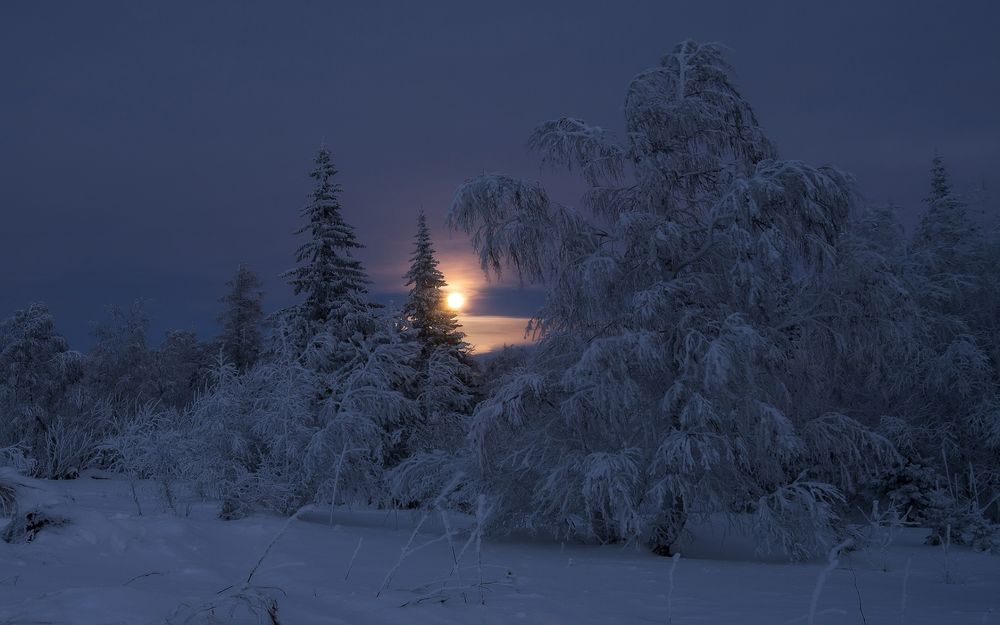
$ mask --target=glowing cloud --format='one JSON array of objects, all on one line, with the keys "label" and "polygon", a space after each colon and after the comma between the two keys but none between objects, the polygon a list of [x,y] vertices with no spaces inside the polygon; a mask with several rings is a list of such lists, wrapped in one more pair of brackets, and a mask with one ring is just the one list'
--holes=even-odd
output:
[{"label": "glowing cloud", "polygon": [[472,346],[474,352],[481,354],[497,350],[506,345],[513,345],[531,343],[531,339],[524,336],[529,318],[485,315],[461,315],[458,320],[462,325],[462,331],[466,333],[466,339]]}]

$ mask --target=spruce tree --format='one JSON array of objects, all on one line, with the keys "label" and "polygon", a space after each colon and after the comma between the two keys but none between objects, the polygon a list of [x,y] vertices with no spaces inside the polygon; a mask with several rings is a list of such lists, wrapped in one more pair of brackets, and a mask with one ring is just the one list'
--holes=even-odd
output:
[{"label": "spruce tree", "polygon": [[218,319],[223,329],[221,340],[222,351],[233,366],[239,371],[245,371],[255,364],[259,356],[261,348],[261,326],[263,315],[261,302],[263,294],[261,280],[254,272],[244,265],[240,265],[235,276],[227,284],[228,292],[220,301],[227,307]]},{"label": "spruce tree", "polygon": [[445,302],[446,298],[445,289],[447,285],[436,258],[423,211],[418,212],[418,223],[415,250],[411,260],[411,267],[405,275],[406,285],[412,287],[403,310],[404,316],[415,332],[417,339],[422,345],[422,353],[425,360],[437,347],[445,347],[465,353],[464,337],[454,311],[448,309]]},{"label": "spruce tree", "polygon": [[967,207],[953,191],[942,157],[935,156],[932,163],[931,190],[925,201],[927,208],[914,235],[913,248],[918,263],[924,271],[933,276],[947,280],[946,275],[964,274],[972,269],[969,265],[972,260],[978,240],[977,230],[967,213]]},{"label": "spruce tree", "polygon": [[352,250],[363,247],[357,240],[353,228],[343,220],[339,196],[342,187],[333,180],[338,172],[332,162],[330,152],[325,147],[320,149],[315,161],[315,167],[309,176],[317,182],[310,202],[302,211],[308,222],[295,234],[308,234],[309,240],[300,246],[296,255],[298,267],[286,273],[296,295],[305,294],[305,301],[301,304],[299,317],[316,328],[328,321],[349,300],[356,304],[367,292],[368,278],[360,262],[351,256]]},{"label": "spruce tree", "polygon": [[935,155],[932,166],[930,192],[925,199],[926,209],[911,240],[908,282],[930,318],[936,316],[935,330],[932,334],[939,350],[956,338],[969,334],[979,334],[969,323],[972,319],[969,311],[983,295],[978,292],[982,283],[981,254],[983,242],[976,226],[969,217],[966,205],[954,191],[942,158]]},{"label": "spruce tree", "polygon": [[402,316],[410,329],[410,337],[418,346],[414,394],[417,408],[416,420],[404,425],[403,437],[407,448],[403,453],[407,455],[434,450],[453,451],[459,447],[467,429],[467,421],[475,399],[475,371],[455,312],[446,306],[446,282],[440,269],[430,237],[425,215],[422,210],[418,214],[415,250],[411,259],[411,267],[404,277],[411,288]]},{"label": "spruce tree", "polygon": [[298,233],[310,236],[297,252],[298,267],[287,273],[295,293],[304,296],[302,303],[278,316],[272,350],[276,358],[284,352],[308,373],[314,393],[304,420],[304,437],[287,443],[298,447],[305,472],[297,477],[292,499],[298,506],[315,498],[326,501],[355,496],[370,502],[378,495],[383,467],[391,465],[396,455],[402,424],[413,421],[414,402],[405,392],[413,387],[416,346],[403,338],[398,318],[369,300],[367,286],[369,281],[361,263],[351,256],[354,249],[363,247],[341,215],[340,186],[332,181],[337,174],[327,149],[320,149],[311,177],[317,182],[311,201],[302,212],[308,222]]}]

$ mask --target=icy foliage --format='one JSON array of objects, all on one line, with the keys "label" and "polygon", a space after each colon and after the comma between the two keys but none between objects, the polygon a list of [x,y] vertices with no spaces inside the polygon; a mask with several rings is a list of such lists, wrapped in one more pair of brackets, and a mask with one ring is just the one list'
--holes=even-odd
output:
[{"label": "icy foliage", "polygon": [[998,336],[995,331],[996,293],[993,282],[999,257],[994,244],[983,237],[967,213],[963,200],[953,191],[941,158],[934,158],[927,209],[906,249],[893,248],[898,279],[907,293],[905,306],[886,301],[882,317],[900,319],[906,331],[889,336],[900,356],[887,389],[884,413],[898,417],[882,420],[883,430],[905,456],[906,465],[885,477],[883,488],[912,502],[917,520],[952,519],[935,523],[942,527],[951,524],[956,542],[965,541],[966,528],[977,525],[976,517],[1000,518],[1000,415],[998,395]]},{"label": "icy foliage", "polygon": [[[317,180],[312,202],[303,212],[309,223],[300,231],[310,236],[297,255],[300,266],[287,274],[296,293],[304,295],[304,302],[271,316],[271,331],[258,359],[252,335],[259,306],[256,282],[243,271],[232,284],[222,353],[214,368],[214,383],[180,414],[177,428],[185,432],[175,447],[183,449],[200,490],[221,496],[223,518],[235,518],[262,508],[289,515],[310,502],[381,501],[383,472],[400,443],[404,424],[412,423],[417,412],[415,400],[407,395],[417,376],[413,367],[419,347],[407,339],[395,314],[368,301],[366,289],[367,279],[361,264],[349,255],[358,246],[351,227],[343,220],[329,151],[322,149],[311,177]],[[153,434],[146,434],[144,445],[154,449],[159,445]]]},{"label": "icy foliage", "polygon": [[[416,419],[416,404],[404,391],[414,383],[415,372],[411,363],[416,359],[417,347],[402,336],[391,317],[373,315],[371,319],[373,326],[369,332],[344,339],[331,332],[319,335],[313,357],[339,364],[330,372],[320,376],[323,399],[320,405],[318,427],[309,444],[307,460],[314,472],[325,476],[320,486],[330,493],[346,488],[346,492],[378,500],[383,468],[396,462],[400,441],[405,434],[404,427]],[[357,474],[346,482],[338,484],[336,467],[344,462],[342,455],[347,452],[347,466]]]},{"label": "icy foliage", "polygon": [[[354,254],[361,245],[345,215],[329,150],[318,151],[294,269],[285,274],[300,302],[263,318],[259,278],[243,266],[227,286],[219,341],[205,344],[193,332],[169,330],[159,346],[147,342],[148,319],[142,302],[110,311],[85,356],[70,350],[44,305],[34,304],[0,323],[0,463],[39,477],[73,478],[90,465],[117,471],[127,478],[138,515],[151,508],[185,514],[191,498],[217,498],[227,520],[265,509],[290,516],[312,503],[328,504],[331,524],[341,503],[421,509],[421,522],[455,511],[476,515],[475,544],[485,531],[532,531],[605,543],[642,542],[665,556],[693,521],[737,523],[754,532],[759,549],[798,557],[832,552],[849,533],[843,518],[857,507],[871,511],[872,527],[907,521],[930,527],[930,542],[996,551],[1000,498],[1000,237],[975,221],[939,157],[934,159],[925,213],[911,238],[895,220],[895,208],[862,205],[850,177],[833,168],[780,159],[737,87],[720,46],[687,41],[631,81],[624,101],[624,137],[568,116],[538,125],[527,141],[545,166],[579,172],[586,188],[578,208],[560,205],[539,184],[497,174],[479,176],[455,191],[449,225],[468,234],[486,274],[508,273],[547,290],[546,303],[528,328],[537,344],[505,350],[481,368],[471,356],[455,312],[445,306],[446,289],[425,219],[420,213],[402,310],[371,302],[366,271]],[[423,598],[443,599],[484,585],[467,585],[457,567]],[[240,586],[224,601],[266,609],[268,600]],[[0,506],[7,515],[14,505],[13,488],[0,483]],[[157,485],[155,503],[137,487],[145,480]],[[453,531],[446,527],[444,539],[456,554]],[[24,517],[17,537],[30,531]]]},{"label": "icy foliage", "polygon": [[966,498],[955,498],[954,494],[944,490],[931,491],[930,504],[923,510],[922,521],[931,531],[926,540],[928,544],[935,545],[946,543],[971,546],[975,550],[1000,554],[1000,524],[994,523],[987,519],[977,501]]},{"label": "icy foliage", "polygon": [[814,345],[804,338],[824,324],[818,301],[836,276],[838,250],[856,202],[850,180],[835,169],[779,160],[738,89],[717,45],[686,42],[631,82],[625,101],[627,145],[614,148],[605,132],[568,118],[541,125],[530,141],[547,162],[579,168],[590,186],[584,211],[556,205],[539,186],[495,174],[473,179],[457,190],[450,216],[452,226],[470,233],[486,271],[514,270],[522,279],[547,286],[547,301],[534,326],[542,342],[521,374],[514,375],[476,410],[471,436],[483,482],[495,491],[502,523],[614,542],[646,537],[656,551],[667,552],[689,515],[736,510],[750,512],[763,537],[796,555],[828,549],[835,536],[839,492],[893,459],[892,446],[850,417],[850,405],[814,409],[798,392],[806,387],[792,365],[808,358]]},{"label": "icy foliage", "polygon": [[[382,470],[400,422],[414,411],[413,404],[397,389],[406,385],[411,370],[405,365],[413,356],[410,345],[388,330],[354,337],[350,347],[354,356],[333,371],[317,370],[306,363],[325,357],[321,349],[331,344],[329,333],[316,336],[311,354],[303,359],[292,345],[241,373],[221,358],[213,370],[213,383],[183,410],[166,409],[149,404],[129,413],[114,413],[104,450],[112,466],[132,479],[150,479],[158,484],[163,503],[170,509],[179,509],[179,486],[222,500],[221,516],[233,519],[264,508],[288,515],[309,503],[333,499],[366,502],[382,500]],[[376,317],[375,322],[390,324]]]},{"label": "icy foliage", "polygon": [[224,518],[241,517],[259,507],[289,514],[314,496],[307,483],[304,451],[316,427],[314,374],[301,366],[293,356],[269,363],[259,363],[240,375],[231,365],[223,364],[215,370],[216,382],[190,409],[193,414],[191,424],[198,429],[192,436],[199,467],[198,473],[205,489],[221,496],[223,503],[221,513]]},{"label": "icy foliage", "polygon": [[80,354],[69,349],[65,339],[56,332],[52,316],[43,304],[34,304],[0,323],[0,448],[15,449],[27,456],[24,466],[36,475],[53,478],[72,477],[89,462],[92,452],[85,424],[75,417],[79,403],[79,382],[83,374],[82,358]]},{"label": "icy foliage", "polygon": [[468,421],[475,401],[474,372],[466,355],[462,352],[445,348],[437,348],[432,352],[424,365],[420,382],[420,391],[417,397],[417,404],[421,417],[417,426],[411,434],[413,447],[422,450],[432,449],[455,450],[460,449],[468,428]]}]

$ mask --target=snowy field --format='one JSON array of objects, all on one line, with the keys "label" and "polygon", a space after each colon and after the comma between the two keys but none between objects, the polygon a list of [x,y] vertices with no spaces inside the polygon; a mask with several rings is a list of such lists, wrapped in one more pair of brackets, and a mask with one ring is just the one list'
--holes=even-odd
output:
[{"label": "snowy field", "polygon": [[[474,545],[467,550],[457,576],[452,574],[452,547],[443,538],[441,519],[426,520],[410,547],[437,540],[401,561],[380,596],[376,596],[412,535],[418,513],[337,510],[331,527],[328,509],[309,510],[293,521],[263,515],[237,521],[217,521],[213,504],[198,504],[178,514],[164,511],[147,484],[140,492],[145,514],[138,516],[126,481],[93,478],[94,472],[76,481],[32,482],[52,494],[73,523],[41,531],[31,544],[0,544],[0,624],[124,624],[199,622],[257,623],[236,595],[258,592],[277,598],[279,623],[384,624],[668,624],[762,624],[809,623],[810,604],[825,562],[791,564],[719,559],[721,553],[737,558],[747,547],[732,536],[689,541],[669,583],[673,561],[634,548],[602,547],[516,539],[483,542],[479,568]],[[845,554],[827,576],[814,613],[814,623],[908,624],[949,625],[1000,623],[1000,558],[953,547],[947,558],[947,584],[943,549],[921,545],[921,530],[904,530],[885,553],[875,550]],[[468,534],[469,520],[451,518],[455,549],[460,550]],[[244,589],[249,572],[284,526],[285,530]],[[441,579],[466,589],[438,593]],[[207,620],[212,605],[219,621]]]}]

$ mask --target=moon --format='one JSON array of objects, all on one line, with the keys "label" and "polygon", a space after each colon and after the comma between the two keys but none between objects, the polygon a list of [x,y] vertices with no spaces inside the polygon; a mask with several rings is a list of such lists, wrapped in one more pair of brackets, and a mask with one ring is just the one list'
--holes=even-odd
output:
[{"label": "moon", "polygon": [[463,294],[457,292],[453,292],[447,295],[446,301],[447,305],[450,309],[458,311],[462,309],[465,303],[466,299]]}]

